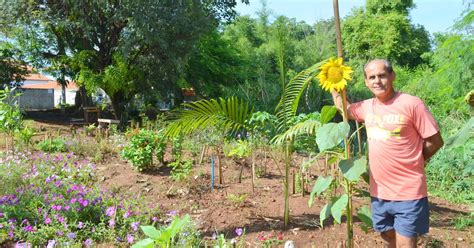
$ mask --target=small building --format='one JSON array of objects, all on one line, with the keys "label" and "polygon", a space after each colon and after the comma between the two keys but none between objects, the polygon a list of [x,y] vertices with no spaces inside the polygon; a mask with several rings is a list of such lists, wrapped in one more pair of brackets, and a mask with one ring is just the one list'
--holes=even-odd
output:
[{"label": "small building", "polygon": [[[20,87],[22,94],[19,98],[19,104],[21,109],[54,109],[55,107],[60,105],[62,97],[62,87],[57,81],[42,74],[32,72],[26,76],[22,86]],[[72,105],[75,103],[75,99],[78,88],[74,82],[70,82],[66,88],[66,104],[70,104]],[[31,68],[27,68],[31,71]]]}]

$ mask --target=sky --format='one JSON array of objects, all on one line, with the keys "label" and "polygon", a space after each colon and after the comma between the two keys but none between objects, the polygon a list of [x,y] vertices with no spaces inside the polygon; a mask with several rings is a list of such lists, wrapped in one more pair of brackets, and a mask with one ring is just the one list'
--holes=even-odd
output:
[{"label": "sky", "polygon": [[[430,33],[447,31],[461,15],[466,8],[466,2],[471,0],[414,0],[416,7],[410,11],[410,15],[413,23],[423,25]],[[283,15],[291,18],[295,18],[299,21],[304,21],[309,24],[313,24],[317,21],[323,19],[328,19],[333,17],[333,11],[332,0],[267,0],[267,8],[272,11],[273,17]],[[239,1],[236,11],[242,15],[247,15],[256,16],[255,12],[262,8],[260,0],[251,0],[249,5],[243,4]],[[361,7],[365,5],[365,0],[339,0],[339,12],[342,18],[349,14],[352,8],[357,7]]]}]

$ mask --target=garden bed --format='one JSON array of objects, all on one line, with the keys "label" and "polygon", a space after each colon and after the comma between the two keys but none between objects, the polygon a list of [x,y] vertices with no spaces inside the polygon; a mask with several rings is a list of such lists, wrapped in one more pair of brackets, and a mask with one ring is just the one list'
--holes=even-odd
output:
[{"label": "garden bed", "polygon": [[[288,229],[283,229],[283,200],[282,167],[263,153],[257,153],[255,163],[260,169],[253,188],[249,162],[244,166],[241,183],[239,177],[242,162],[222,156],[223,177],[224,183],[220,185],[218,175],[213,189],[211,186],[211,153],[204,155],[202,165],[196,165],[200,155],[185,153],[186,159],[195,159],[191,175],[180,181],[175,181],[170,176],[170,169],[164,164],[158,164],[154,169],[138,172],[127,162],[122,160],[116,152],[109,152],[96,157],[85,157],[81,159],[96,160],[95,176],[99,184],[109,191],[132,197],[142,197],[148,203],[158,205],[164,213],[176,213],[179,217],[189,213],[204,241],[212,240],[216,234],[223,234],[227,240],[235,238],[241,233],[235,230],[243,229],[244,247],[282,246],[286,240],[292,240],[297,247],[342,247],[346,239],[346,229],[343,216],[343,224],[334,224],[332,219],[327,220],[321,228],[319,221],[319,212],[327,201],[317,199],[311,208],[308,207],[309,191],[303,196],[301,191],[297,187],[290,197],[290,220]],[[430,197],[431,225],[430,234],[423,238],[422,242],[430,247],[470,247],[474,243],[473,228],[469,227],[463,230],[456,229],[454,223],[461,218],[468,218],[469,210],[468,206],[450,203],[438,198]],[[360,228],[362,223],[356,218],[354,240],[356,247],[381,247],[381,239],[372,231],[366,233]],[[58,129],[63,129],[62,136],[68,139],[73,137],[69,130],[59,125],[51,125],[43,123],[33,123],[53,133]],[[369,204],[369,198],[356,197],[353,204],[357,207]],[[299,164],[308,157],[302,155],[293,155],[293,164]],[[310,176],[314,179],[323,172],[313,166]],[[96,137],[83,135],[81,139],[89,140],[91,144],[98,141]],[[171,160],[169,148],[164,161]],[[306,186],[306,190],[310,191],[314,183]],[[125,243],[105,244],[105,246],[120,245]]]}]

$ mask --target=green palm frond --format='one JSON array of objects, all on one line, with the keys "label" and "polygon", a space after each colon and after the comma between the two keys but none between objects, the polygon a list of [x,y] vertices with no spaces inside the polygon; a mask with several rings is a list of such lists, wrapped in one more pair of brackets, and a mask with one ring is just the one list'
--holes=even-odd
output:
[{"label": "green palm frond", "polygon": [[292,126],[287,130],[285,132],[274,137],[272,141],[273,144],[282,144],[286,141],[293,141],[297,136],[302,135],[304,134],[309,135],[315,134],[317,130],[321,125],[322,124],[318,121],[313,119],[308,119],[308,120],[298,123]]},{"label": "green palm frond", "polygon": [[180,133],[185,134],[190,133],[198,129],[213,126],[221,129],[224,131],[237,132],[241,130],[247,129],[246,123],[253,113],[253,110],[248,103],[235,97],[232,97],[228,99],[218,98],[220,99],[202,100],[183,104],[183,109],[176,112],[175,118],[167,128],[166,134],[169,138],[177,135]]},{"label": "green palm frond", "polygon": [[276,115],[278,119],[278,129],[282,130],[286,129],[287,123],[289,119],[295,115],[299,104],[299,101],[304,91],[308,86],[311,81],[317,74],[321,65],[327,61],[322,61],[298,73],[294,78],[290,80],[283,93],[279,103],[276,108]]}]

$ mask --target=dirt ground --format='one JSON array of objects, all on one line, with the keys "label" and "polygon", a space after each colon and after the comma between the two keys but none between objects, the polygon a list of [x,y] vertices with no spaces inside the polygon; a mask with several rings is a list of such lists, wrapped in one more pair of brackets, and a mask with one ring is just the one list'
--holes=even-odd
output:
[{"label": "dirt ground", "polygon": [[[97,164],[99,182],[109,189],[131,195],[142,195],[148,201],[160,204],[165,211],[176,211],[180,214],[190,214],[204,238],[211,238],[214,232],[225,234],[228,239],[236,237],[235,228],[245,228],[245,247],[263,247],[262,237],[277,240],[279,235],[284,240],[293,240],[296,247],[342,247],[346,237],[346,225],[343,217],[343,224],[334,224],[330,221],[325,222],[325,227],[319,225],[319,212],[326,202],[317,199],[312,207],[308,207],[309,192],[304,197],[301,193],[291,194],[290,201],[290,221],[289,228],[283,230],[283,185],[280,170],[273,160],[266,158],[261,154],[256,157],[256,165],[260,168],[266,168],[266,172],[256,179],[254,188],[252,186],[251,171],[249,167],[244,167],[242,183],[237,182],[241,166],[232,159],[222,158],[224,184],[219,184],[218,171],[216,167],[216,180],[214,189],[211,188],[211,169],[210,154],[204,155],[203,164],[194,166],[193,173],[186,181],[176,182],[169,177],[170,169],[164,165],[151,172],[143,173],[136,172],[131,165],[116,156],[108,156],[104,162]],[[474,247],[473,227],[461,231],[454,228],[453,221],[459,216],[470,212],[469,206],[454,204],[438,198],[430,197],[431,225],[429,234],[422,238],[420,243],[422,247]],[[372,230],[365,234],[360,227],[362,223],[355,217],[354,238],[356,247],[382,247],[381,239]],[[52,130],[59,128],[67,131],[70,124],[67,119],[61,120],[53,117],[48,120],[35,121],[35,125],[45,126]],[[354,198],[354,206],[368,205],[369,198]],[[315,170],[311,173],[313,178],[322,173]],[[294,156],[294,162],[300,161],[302,156]],[[307,186],[308,191],[312,189],[312,184]],[[281,243],[273,247],[284,247]]]}]

